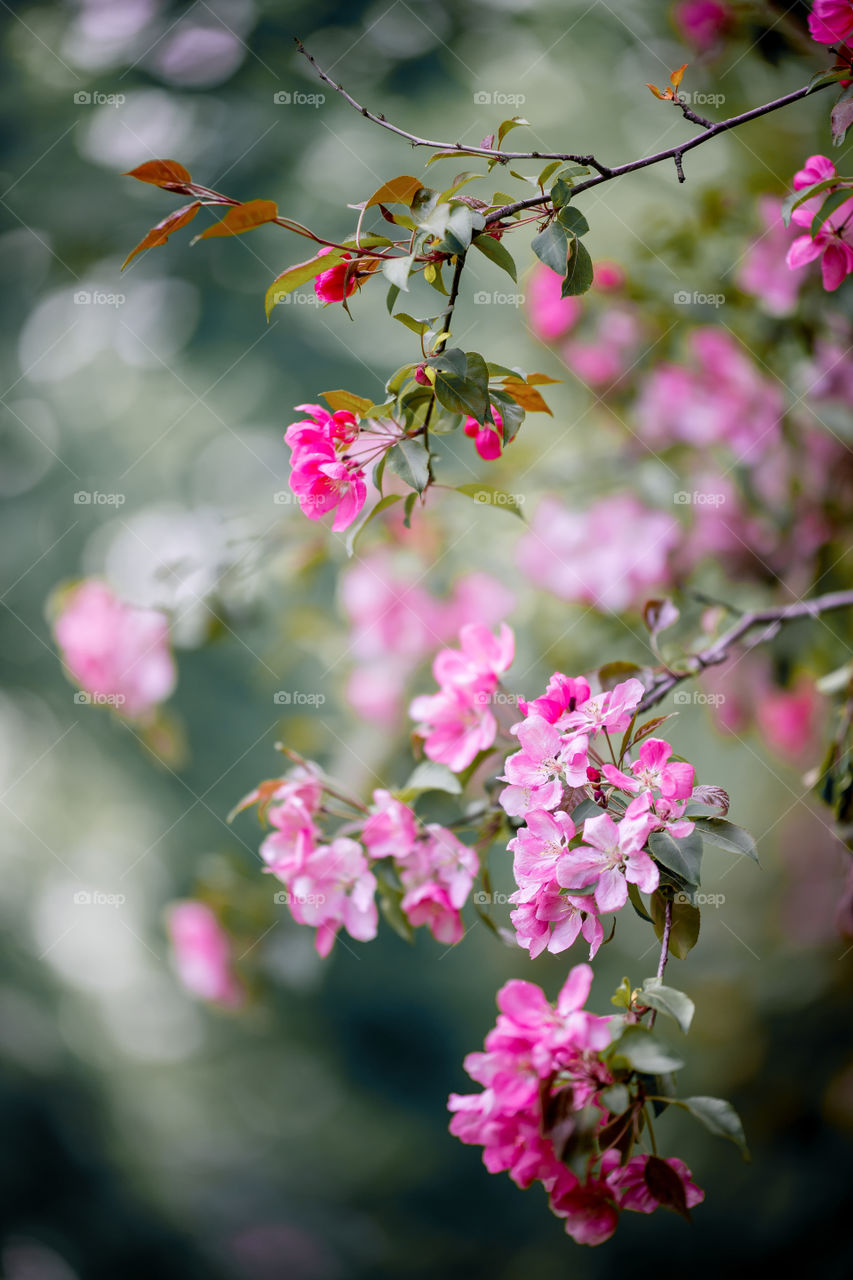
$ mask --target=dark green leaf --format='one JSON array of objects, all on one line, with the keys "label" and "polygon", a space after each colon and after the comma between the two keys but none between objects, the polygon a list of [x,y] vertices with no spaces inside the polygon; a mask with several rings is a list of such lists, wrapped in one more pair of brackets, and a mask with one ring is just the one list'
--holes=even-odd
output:
[{"label": "dark green leaf", "polygon": [[417,439],[404,439],[387,453],[387,467],[401,478],[408,486],[419,494],[423,492],[429,480],[429,455],[422,441]]},{"label": "dark green leaf", "polygon": [[679,1070],[685,1063],[647,1028],[635,1023],[626,1027],[617,1041],[611,1047],[610,1052],[614,1057],[623,1058],[633,1070],[651,1074]]},{"label": "dark green leaf", "polygon": [[562,276],[566,274],[568,257],[568,237],[563,227],[555,221],[547,226],[544,230],[535,236],[531,244],[534,253],[547,266]]},{"label": "dark green leaf", "polygon": [[680,1104],[705,1125],[711,1133],[729,1140],[739,1147],[745,1159],[749,1160],[749,1153],[741,1120],[734,1108],[726,1100],[709,1096],[696,1096],[681,1100]]},{"label": "dark green leaf", "polygon": [[666,1014],[675,1020],[684,1034],[688,1033],[695,1011],[695,1004],[685,993],[664,985],[659,978],[645,979],[642,997],[643,1002],[649,1007]]},{"label": "dark green leaf", "polygon": [[591,287],[593,280],[593,266],[591,258],[586,248],[577,237],[573,235],[569,241],[569,257],[561,291],[561,297],[577,296],[587,292]]},{"label": "dark green leaf", "polygon": [[491,261],[508,273],[513,281],[517,281],[516,265],[511,255],[501,242],[485,232],[473,240],[473,245]]},{"label": "dark green leaf", "polygon": [[696,817],[694,821],[695,828],[712,843],[730,852],[747,856],[758,863],[758,855],[756,843],[748,831],[721,817]]},{"label": "dark green leaf", "polygon": [[[673,903],[672,912],[672,925],[669,944],[670,953],[680,959],[684,959],[697,942],[700,930],[700,912],[695,906],[686,901],[678,900]],[[661,891],[655,891],[650,900],[650,907],[653,924],[657,938],[662,940],[665,922],[665,899]]]},{"label": "dark green leaf", "polygon": [[577,208],[567,205],[558,212],[557,220],[568,232],[579,237],[589,233],[589,224],[586,218]]}]

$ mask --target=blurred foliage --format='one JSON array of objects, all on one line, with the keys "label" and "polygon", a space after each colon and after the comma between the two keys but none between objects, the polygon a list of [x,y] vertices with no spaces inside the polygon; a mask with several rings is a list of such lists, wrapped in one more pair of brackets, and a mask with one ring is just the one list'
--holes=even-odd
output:
[{"label": "blurred foliage", "polygon": [[[624,159],[661,144],[681,127],[642,87],[687,59],[663,3],[338,3],[82,1],[7,6],[3,31],[3,375],[2,473],[4,566],[0,738],[3,785],[0,1245],[7,1280],[196,1275],[302,1280],[368,1277],[606,1277],[628,1268],[712,1276],[802,1265],[838,1278],[849,1274],[848,1177],[853,1121],[852,959],[831,925],[841,866],[832,835],[792,767],[768,756],[754,736],[720,738],[702,712],[679,722],[679,749],[737,798],[738,818],[761,832],[762,871],[710,852],[706,889],[726,894],[725,911],[705,913],[701,948],[672,966],[697,1003],[688,1091],[729,1094],[746,1120],[755,1163],[741,1167],[729,1149],[671,1116],[673,1141],[709,1194],[691,1229],[673,1216],[627,1217],[616,1239],[595,1253],[575,1248],[538,1198],[484,1172],[477,1153],[446,1133],[445,1095],[464,1084],[461,1061],[492,1023],[494,991],[507,976],[531,976],[553,994],[566,957],[530,962],[477,926],[448,954],[425,937],[410,948],[392,932],[318,962],[309,932],[273,916],[248,818],[228,829],[224,816],[240,796],[278,767],[272,744],[281,736],[363,789],[409,770],[383,732],[356,730],[342,708],[349,640],[334,588],[343,552],[273,497],[285,484],[283,433],[292,406],[333,385],[378,397],[391,361],[409,358],[409,335],[384,321],[381,299],[364,299],[358,321],[295,302],[264,322],[263,291],[302,248],[273,227],[245,239],[159,248],[118,273],[127,252],[166,211],[161,194],[118,176],[151,155],[173,156],[242,199],[272,198],[287,215],[340,235],[352,222],[347,206],[412,161],[406,147],[367,125],[338,100],[313,107],[275,102],[275,95],[318,92],[291,45],[294,33],[370,107],[435,135],[479,139],[498,123],[476,93],[522,95],[535,140]],[[822,129],[826,104],[817,101],[701,150],[682,189],[671,174],[645,174],[589,200],[591,252],[636,262],[651,291],[716,277],[725,248],[743,232],[740,190],[781,190]],[[170,706],[186,748],[165,765],[105,713],[75,705],[51,644],[43,602],[59,580],[104,570],[133,597],[170,603],[178,620],[180,684]],[[206,1012],[181,992],[169,970],[161,909],[202,880],[233,928],[259,999],[240,1017]],[[817,64],[798,33],[805,5],[754,5],[721,60],[695,72],[736,110],[803,83]],[[573,672],[608,659],[640,657],[641,642],[610,620],[518,590],[524,688],[537,690],[554,666]],[[611,429],[603,415],[572,434],[585,395],[570,381],[555,394],[556,421],[528,423],[513,460],[523,471],[562,429],[568,442],[540,481],[578,493],[578,456],[600,467]],[[475,565],[511,582],[512,520],[459,502],[440,509],[455,548],[432,585]],[[563,372],[525,331],[517,308],[473,307],[468,298],[459,326],[502,359]],[[635,983],[654,968],[639,921],[629,921],[602,955],[594,994],[600,1007],[627,971]],[[323,689],[325,705],[285,717],[272,698],[277,688]],[[119,908],[74,902],[91,889],[125,895]],[[490,263],[471,264],[486,289],[495,287]],[[493,853],[495,882],[509,870]]]}]

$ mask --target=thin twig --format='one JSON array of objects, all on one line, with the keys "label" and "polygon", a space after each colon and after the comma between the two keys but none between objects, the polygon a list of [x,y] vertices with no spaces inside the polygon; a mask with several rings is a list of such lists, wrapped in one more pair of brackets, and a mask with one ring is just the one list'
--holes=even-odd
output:
[{"label": "thin twig", "polygon": [[764,632],[753,644],[763,643],[772,638],[784,624],[795,620],[853,607],[853,590],[829,593],[789,605],[746,612],[709,647],[691,656],[682,670],[669,670],[657,673],[638,708],[639,714],[658,704],[672,689],[683,681],[695,676],[707,668],[724,662],[729,656],[732,649],[757,627],[764,627]]}]

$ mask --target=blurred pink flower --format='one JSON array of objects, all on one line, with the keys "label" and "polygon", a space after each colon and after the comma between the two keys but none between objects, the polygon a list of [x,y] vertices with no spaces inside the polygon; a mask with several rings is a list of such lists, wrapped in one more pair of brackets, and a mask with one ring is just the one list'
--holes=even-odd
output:
[{"label": "blurred pink flower", "polygon": [[317,928],[315,947],[321,956],[329,955],[339,929],[343,926],[350,936],[360,941],[372,940],[377,934],[378,919],[375,901],[376,877],[369,871],[367,858],[360,844],[346,837],[338,837],[329,844],[308,851],[299,868],[289,879],[288,905],[296,922]]},{"label": "blurred pink flower", "polygon": [[581,314],[582,305],[578,297],[561,298],[562,279],[559,275],[543,264],[536,264],[529,277],[527,300],[531,329],[542,342],[551,343],[563,336],[576,324]]},{"label": "blurred pink flower", "polygon": [[802,676],[793,689],[770,689],[757,701],[756,714],[757,721],[768,745],[779,754],[793,761],[798,761],[816,749],[818,720],[824,703],[813,682],[808,676]]},{"label": "blurred pink flower", "polygon": [[465,931],[460,912],[470,893],[479,865],[476,851],[462,843],[452,832],[437,824],[427,824],[424,835],[414,846],[399,869],[401,881],[406,891],[401,903],[402,910],[413,927],[426,924],[437,941],[450,945],[460,941]]},{"label": "blurred pink flower", "polygon": [[122,601],[102,582],[89,578],[62,594],[59,613],[54,622],[54,633],[70,676],[93,699],[112,706],[120,714],[130,719],[142,717],[172,692],[176,679],[176,670],[169,644],[169,625],[166,615],[156,610],[139,608]]},{"label": "blurred pink flower", "polygon": [[767,314],[779,316],[790,314],[795,308],[801,283],[787,265],[786,256],[791,244],[792,234],[790,228],[785,227],[781,214],[781,200],[767,195],[759,197],[758,208],[764,230],[762,235],[752,243],[741,264],[737,277],[739,288],[759,300]]},{"label": "blurred pink flower", "polygon": [[231,969],[229,940],[212,909],[200,901],[187,900],[173,904],[168,910],[167,925],[179,978],[188,991],[204,1000],[235,1008],[245,1002],[245,993]]},{"label": "blurred pink flower", "polygon": [[518,542],[517,563],[530,580],[562,599],[591,604],[603,610],[618,612],[641,604],[653,586],[665,586],[670,580],[669,557],[679,543],[680,529],[674,516],[647,508],[629,493],[601,499],[584,512],[571,511],[555,498],[546,497],[536,510],[529,532]]},{"label": "blurred pink flower", "polygon": [[673,8],[673,17],[677,28],[685,40],[700,51],[706,51],[713,47],[732,25],[732,12],[729,5],[718,0],[682,0]]}]

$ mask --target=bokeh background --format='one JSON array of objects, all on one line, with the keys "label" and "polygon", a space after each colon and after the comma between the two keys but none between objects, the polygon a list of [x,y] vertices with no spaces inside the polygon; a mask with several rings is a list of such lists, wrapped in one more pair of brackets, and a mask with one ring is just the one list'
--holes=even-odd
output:
[{"label": "bokeh background", "polygon": [[[412,334],[388,321],[379,292],[356,299],[356,323],[303,297],[263,319],[263,290],[304,248],[277,227],[189,248],[186,232],[118,274],[124,255],[172,206],[172,197],[119,175],[155,155],[180,159],[197,179],[243,199],[263,196],[329,236],[348,232],[354,203],[396,172],[421,172],[426,156],[365,123],[340,100],[298,101],[321,90],[293,48],[294,33],[371,107],[431,136],[476,141],[517,110],[532,121],[531,144],[624,160],[693,132],[643,88],[689,60],[694,87],[724,94],[727,114],[799,86],[826,61],[803,36],[806,5],[742,5],[725,48],[698,60],[658,0],[610,4],[571,0],[271,2],[263,0],[81,0],[2,6],[2,429],[3,559],[0,721],[3,976],[0,985],[0,1253],[5,1280],[150,1278],[577,1277],[691,1272],[696,1278],[804,1265],[830,1278],[850,1274],[853,953],[833,924],[847,856],[803,780],[831,716],[821,708],[799,759],[773,750],[748,718],[725,733],[705,705],[682,708],[676,743],[705,780],[732,791],[732,816],[759,836],[762,869],[709,849],[705,889],[725,901],[705,911],[701,944],[670,978],[698,1002],[683,1090],[731,1096],[746,1122],[754,1163],[673,1115],[661,1123],[668,1149],[683,1155],[708,1193],[692,1228],[670,1215],[626,1215],[615,1239],[595,1252],[573,1245],[536,1190],[522,1193],[447,1134],[445,1096],[467,1083],[460,1063],[493,1023],[495,989],[509,976],[529,976],[555,995],[567,957],[528,961],[473,918],[464,942],[450,952],[423,936],[411,947],[391,931],[318,960],[310,936],[273,907],[271,882],[260,874],[254,817],[226,825],[227,811],[259,779],[280,771],[273,744],[284,739],[366,794],[381,775],[399,783],[411,769],[404,714],[394,732],[360,723],[346,707],[353,642],[337,585],[345,548],[282,503],[291,407],[335,386],[378,398],[387,372],[411,356]],[[750,195],[782,192],[807,153],[828,148],[825,102],[817,98],[694,153],[683,188],[667,168],[608,186],[585,201],[593,256],[618,260],[678,325],[727,323],[728,311],[672,308],[673,292],[726,293],[744,325],[756,327],[732,283],[731,266],[758,225]],[[483,260],[471,272],[491,300],[460,307],[459,344],[560,377],[552,419],[530,419],[514,453],[490,475],[534,501],[546,487],[568,504],[631,485],[668,496],[673,482],[617,454],[618,423],[533,335],[517,288]],[[57,657],[44,605],[53,587],[86,572],[105,575],[127,597],[169,608],[181,671],[163,740],[151,743],[101,710],[76,704]],[[487,570],[516,595],[517,691],[535,696],[554,668],[576,673],[608,659],[649,659],[642,625],[535,592],[514,559],[520,529],[507,514],[450,499],[436,509],[450,552],[440,555],[425,522],[400,570],[447,594],[461,572]],[[239,1014],[206,1009],[178,985],[162,919],[168,901],[199,892],[216,905],[234,938],[235,959],[253,998]],[[634,918],[599,956],[594,997],[601,1011],[625,972],[635,984],[654,969],[655,947]],[[775,656],[779,677],[831,671],[848,652],[844,620],[827,620],[816,642],[792,630]],[[751,601],[756,585],[709,565],[704,588]],[[468,441],[446,443],[445,474],[480,474]],[[845,584],[843,538],[828,555],[820,587]],[[800,322],[787,319],[761,339],[784,353]],[[282,688],[323,694],[320,706],[275,703]],[[495,881],[508,887],[508,858],[492,852]],[[426,663],[411,687],[430,688]]]}]

